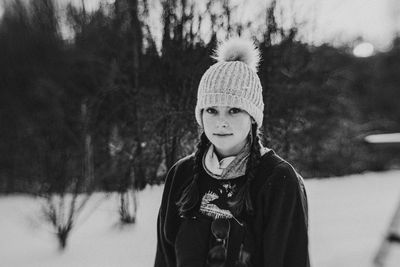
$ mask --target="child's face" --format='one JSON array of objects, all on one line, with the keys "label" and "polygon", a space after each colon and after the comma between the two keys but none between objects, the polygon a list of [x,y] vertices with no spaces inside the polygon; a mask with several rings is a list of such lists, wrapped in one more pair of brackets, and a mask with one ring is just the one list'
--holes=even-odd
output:
[{"label": "child's face", "polygon": [[251,117],[247,112],[241,109],[229,106],[211,106],[204,109],[202,113],[202,116],[204,131],[207,137],[215,147],[218,153],[224,157],[237,155],[247,142],[247,138],[251,128]]}]

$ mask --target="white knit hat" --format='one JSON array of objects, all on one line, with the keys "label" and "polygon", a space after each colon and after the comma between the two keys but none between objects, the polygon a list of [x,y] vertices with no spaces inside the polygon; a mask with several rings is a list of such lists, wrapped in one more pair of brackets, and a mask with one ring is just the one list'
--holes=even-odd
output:
[{"label": "white knit hat", "polygon": [[195,110],[196,119],[199,125],[202,126],[201,112],[204,108],[212,106],[233,106],[244,110],[250,114],[254,119],[260,128],[263,121],[263,111],[264,107],[261,84],[257,73],[257,69],[260,57],[259,52],[251,41],[240,38],[232,38],[218,46],[214,58],[218,61],[207,70],[203,75],[200,81],[198,89],[197,102]]}]

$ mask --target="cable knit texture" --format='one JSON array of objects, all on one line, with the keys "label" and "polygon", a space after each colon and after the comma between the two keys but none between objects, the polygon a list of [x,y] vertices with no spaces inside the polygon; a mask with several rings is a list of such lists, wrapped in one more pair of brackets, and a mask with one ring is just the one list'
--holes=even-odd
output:
[{"label": "cable knit texture", "polygon": [[[220,61],[211,66],[204,74],[200,81],[198,89],[197,102],[195,110],[196,119],[198,124],[202,126],[201,113],[202,109],[212,106],[231,106],[243,109],[253,117],[259,127],[261,127],[263,120],[263,111],[264,107],[261,83],[253,64],[257,64],[257,59],[251,59],[253,65],[248,65],[248,59],[240,54],[258,55],[258,53],[249,53],[249,50],[257,51],[252,42],[239,39],[232,39],[221,45],[228,47],[225,49],[217,49],[217,51],[223,51],[226,53],[222,57],[218,55],[214,56]],[[235,42],[240,42],[246,44],[239,49],[231,44]],[[235,57],[231,57],[230,54],[235,54]]]}]

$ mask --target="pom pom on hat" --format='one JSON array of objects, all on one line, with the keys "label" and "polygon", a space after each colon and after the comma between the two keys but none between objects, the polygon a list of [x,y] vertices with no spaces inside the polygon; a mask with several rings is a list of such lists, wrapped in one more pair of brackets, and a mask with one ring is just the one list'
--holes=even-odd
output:
[{"label": "pom pom on hat", "polygon": [[232,38],[218,46],[212,58],[216,59],[219,62],[240,61],[244,63],[248,66],[255,71],[257,71],[260,59],[260,54],[252,41],[246,39],[235,37],[237,38]]}]

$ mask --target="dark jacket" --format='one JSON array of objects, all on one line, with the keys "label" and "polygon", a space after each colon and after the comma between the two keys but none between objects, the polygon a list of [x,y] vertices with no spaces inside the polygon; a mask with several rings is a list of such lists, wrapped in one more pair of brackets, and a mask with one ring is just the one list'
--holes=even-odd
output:
[{"label": "dark jacket", "polygon": [[[260,164],[257,169],[255,179],[251,185],[251,195],[255,212],[253,216],[247,216],[243,218],[247,229],[243,240],[244,250],[250,254],[250,266],[261,267],[310,267],[308,248],[308,216],[307,197],[302,178],[296,172],[291,165],[279,157],[272,150],[262,156]],[[157,223],[157,247],[155,263],[154,267],[175,266],[205,266],[206,257],[210,247],[210,221],[197,216],[193,218],[183,218],[179,216],[176,203],[179,199],[183,190],[190,182],[193,176],[192,172],[194,161],[193,154],[178,161],[168,172]],[[200,175],[199,180],[208,175],[204,170]],[[228,249],[228,258],[233,258],[234,253]],[[241,244],[231,246],[237,249]],[[235,227],[233,227],[233,237],[235,234]]]}]

